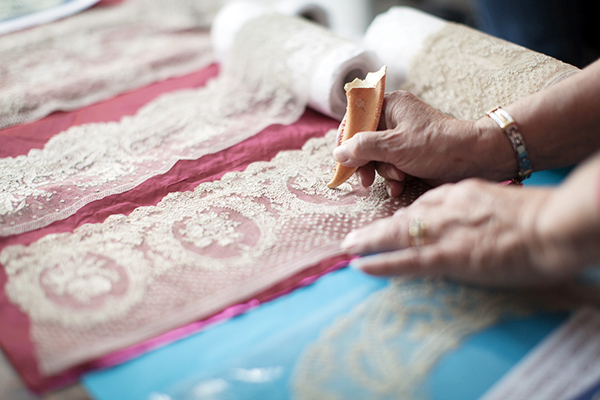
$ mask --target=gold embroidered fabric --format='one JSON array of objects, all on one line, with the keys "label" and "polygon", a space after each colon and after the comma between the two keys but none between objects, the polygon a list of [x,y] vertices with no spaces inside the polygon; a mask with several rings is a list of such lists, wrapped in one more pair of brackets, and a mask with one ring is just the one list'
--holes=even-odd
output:
[{"label": "gold embroidered fabric", "polygon": [[279,281],[322,260],[341,254],[339,243],[350,230],[391,214],[396,209],[413,201],[426,187],[418,182],[407,188],[401,199],[389,199],[380,180],[370,192],[353,181],[336,190],[327,188],[326,183],[332,172],[331,148],[335,135],[333,130],[327,137],[309,141],[302,150],[282,152],[273,161],[251,164],[245,172],[229,172],[219,181],[199,185],[193,192],[171,193],[156,206],[138,208],[130,216],[116,215],[108,218],[104,223],[83,225],[73,233],[50,235],[28,246],[10,246],[0,252],[0,261],[9,277],[5,290],[11,301],[27,313],[31,321],[31,336],[36,345],[41,371],[50,374],[205,316],[267,288]]}]

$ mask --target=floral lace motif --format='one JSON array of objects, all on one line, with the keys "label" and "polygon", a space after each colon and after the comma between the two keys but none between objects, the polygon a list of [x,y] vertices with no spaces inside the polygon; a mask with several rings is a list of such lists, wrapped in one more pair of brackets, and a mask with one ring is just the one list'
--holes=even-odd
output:
[{"label": "floral lace motif", "polygon": [[207,28],[210,19],[222,1],[195,2],[184,0],[163,1],[159,0],[129,0],[115,6],[93,8],[60,21],[0,37],[0,128],[41,118],[57,110],[70,110],[82,107],[144,85],[174,76],[186,74],[208,65],[214,60]]},{"label": "floral lace motif", "polygon": [[299,118],[307,102],[309,77],[317,61],[331,49],[349,44],[322,28],[299,19],[272,15],[259,18],[246,24],[238,36],[228,63],[223,66],[221,75],[200,89],[175,92],[161,97],[144,107],[134,116],[129,116],[116,123],[99,123],[76,126],[53,137],[42,150],[34,149],[25,156],[0,159],[0,235],[16,234],[41,227],[69,216],[89,202],[129,190],[151,177],[168,171],[180,159],[193,159],[222,150],[255,134],[271,124],[290,124]]},{"label": "floral lace motif", "polygon": [[599,304],[598,290],[600,282],[592,276],[587,282],[573,282],[558,288],[521,291],[502,291],[456,284],[439,280],[413,280],[405,278],[393,278],[387,287],[373,294],[347,314],[332,323],[300,356],[294,368],[293,385],[296,399],[431,399],[429,375],[440,359],[449,352],[459,347],[465,338],[492,326],[504,319],[512,317],[523,317],[539,311],[554,312],[572,310],[583,305]]},{"label": "floral lace motif", "polygon": [[407,188],[401,199],[392,199],[387,196],[384,183],[380,181],[369,191],[354,181],[335,191],[325,186],[334,169],[330,153],[336,131],[332,131],[324,138],[312,139],[300,150],[283,152],[271,161],[251,164],[244,172],[229,172],[219,181],[200,184],[193,192],[170,193],[156,206],[138,208],[128,216],[114,215],[101,224],[86,224],[72,233],[49,235],[28,246],[9,246],[0,253],[0,260],[8,276],[5,292],[31,319],[31,337],[35,341],[42,372],[52,373],[207,315],[245,298],[321,260],[341,254],[339,243],[349,231],[391,214],[398,208],[411,202],[427,188],[418,182]]},{"label": "floral lace motif", "polygon": [[423,44],[422,50],[412,59],[407,80],[402,88],[413,93],[442,111],[461,119],[477,120],[493,107],[509,104],[521,98],[545,88],[576,72],[577,68],[552,58],[461,25],[449,23],[441,29],[427,38]]},{"label": "floral lace motif", "polygon": [[522,315],[530,311],[530,307],[518,302],[513,294],[461,286],[441,281],[413,281],[402,278],[395,278],[388,287],[375,293],[348,314],[334,322],[317,340],[306,349],[296,364],[294,376],[295,399],[417,399],[430,398],[424,385],[428,374],[442,355],[458,347],[465,337],[492,325],[501,318],[510,315]]}]

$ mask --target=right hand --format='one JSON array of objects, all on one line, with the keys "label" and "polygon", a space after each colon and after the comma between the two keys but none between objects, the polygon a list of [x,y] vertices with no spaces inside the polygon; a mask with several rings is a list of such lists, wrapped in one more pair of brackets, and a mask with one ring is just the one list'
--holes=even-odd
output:
[{"label": "right hand", "polygon": [[334,149],[333,154],[334,160],[348,167],[359,167],[357,173],[362,185],[366,187],[373,183],[376,171],[386,179],[387,189],[391,196],[396,197],[401,194],[405,181],[411,177],[418,177],[433,187],[448,182],[455,182],[467,177],[480,176],[477,159],[486,155],[480,154],[481,140],[485,138],[476,122],[456,119],[439,111],[406,91],[396,91],[385,96],[378,132],[360,132]]}]

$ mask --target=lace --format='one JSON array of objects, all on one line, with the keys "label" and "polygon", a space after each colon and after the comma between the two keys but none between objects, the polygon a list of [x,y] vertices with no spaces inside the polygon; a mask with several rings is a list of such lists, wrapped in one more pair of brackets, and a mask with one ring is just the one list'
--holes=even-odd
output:
[{"label": "lace", "polygon": [[205,66],[214,61],[207,29],[209,22],[223,0],[201,1],[175,0],[167,2],[159,0],[128,0],[118,5],[93,8],[60,21],[0,37],[0,128],[41,118],[57,110],[72,110],[169,77],[186,74]]},{"label": "lace", "polygon": [[406,188],[401,199],[390,199],[381,180],[370,190],[362,188],[355,180],[336,190],[325,187],[334,167],[330,154],[336,131],[332,131],[325,137],[308,141],[302,150],[282,152],[271,161],[251,164],[244,172],[229,172],[219,181],[200,184],[193,192],[170,193],[156,206],[138,208],[128,216],[114,215],[101,224],[86,224],[71,233],[49,235],[28,246],[9,246],[0,253],[0,263],[4,264],[8,279],[5,291],[10,300],[29,316],[40,367],[44,374],[54,373],[121,347],[132,344],[190,321],[197,320],[269,287],[280,280],[329,257],[340,255],[339,243],[349,231],[391,214],[399,207],[407,205],[427,188],[419,181]]},{"label": "lace", "polygon": [[481,118],[488,111],[496,106],[509,104],[529,94],[539,91],[576,72],[577,68],[544,55],[496,38],[464,26],[448,23],[443,28],[427,37],[423,44],[422,48],[410,62],[408,80],[402,85],[402,89],[409,91],[444,112],[457,118],[475,120]]},{"label": "lace", "polygon": [[518,297],[510,293],[496,292],[439,281],[418,281],[395,277],[388,287],[375,293],[345,316],[341,317],[322,333],[319,338],[304,350],[295,367],[293,385],[297,399],[418,399],[431,398],[425,385],[428,374],[439,359],[449,351],[458,347],[466,336],[489,327],[504,317],[525,315],[534,309],[518,301]]},{"label": "lace", "polygon": [[[563,309],[573,305],[578,289],[568,295],[544,297],[545,301],[523,302],[521,296],[455,285],[438,281],[413,281],[397,278],[385,289],[375,294],[331,326],[303,353],[295,368],[294,388],[297,399],[419,399],[432,397],[427,391],[426,378],[438,360],[450,350],[458,347],[465,337],[488,327],[504,317],[550,308]],[[421,50],[411,62],[408,78],[403,87],[444,112],[465,119],[478,119],[493,106],[507,104],[546,87],[574,73],[577,69],[551,58],[455,24],[450,24],[426,38]],[[556,303],[559,298],[564,304]]]},{"label": "lace", "polygon": [[152,176],[168,171],[180,159],[194,159],[221,150],[252,136],[271,124],[290,124],[299,118],[307,103],[309,78],[318,60],[336,48],[347,46],[348,42],[334,36],[324,29],[299,19],[268,14],[247,23],[237,37],[231,57],[222,69],[221,75],[203,88],[165,95],[145,106],[134,116],[124,117],[119,123],[100,123],[77,126],[53,137],[42,150],[34,149],[25,156],[0,159],[0,235],[16,234],[38,228],[67,217],[89,202],[131,189]]}]

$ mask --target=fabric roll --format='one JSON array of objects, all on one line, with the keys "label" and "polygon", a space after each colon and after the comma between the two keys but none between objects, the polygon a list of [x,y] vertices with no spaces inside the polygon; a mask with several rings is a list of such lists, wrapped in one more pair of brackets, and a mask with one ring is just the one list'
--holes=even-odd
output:
[{"label": "fabric roll", "polygon": [[[346,39],[336,38],[334,34],[326,30],[315,27],[314,34],[306,40],[313,40],[315,48],[328,41],[335,40],[337,43],[317,61],[306,83],[309,88],[307,106],[340,121],[345,111],[346,103],[344,84],[356,78],[364,78],[368,72],[378,70],[383,64],[375,53]],[[232,44],[238,31],[249,21],[259,16],[280,11],[305,15],[309,12],[314,13],[318,11],[321,16],[326,15],[318,6],[306,4],[302,7],[300,2],[287,2],[280,8],[270,8],[264,5],[248,1],[235,1],[222,8],[214,20],[211,32],[211,38],[216,56],[221,62],[225,62],[230,54]],[[289,66],[291,72],[302,76],[308,63],[306,60],[294,59],[299,54],[295,54],[289,59],[285,60]]]},{"label": "fabric roll", "polygon": [[409,63],[419,52],[423,47],[423,43],[427,37],[443,28],[448,22],[410,7],[394,7],[377,16],[367,29],[363,42],[365,46],[375,52],[387,67],[386,91],[395,91],[406,81],[409,70]]},{"label": "fabric roll", "polygon": [[375,19],[367,32],[364,43],[379,56],[388,67],[386,87],[390,90],[402,89],[409,91],[436,108],[457,118],[475,120],[484,116],[487,110],[500,105],[506,105],[539,91],[577,72],[577,68],[545,55],[489,35],[463,25],[447,22],[408,7],[395,7]]}]

